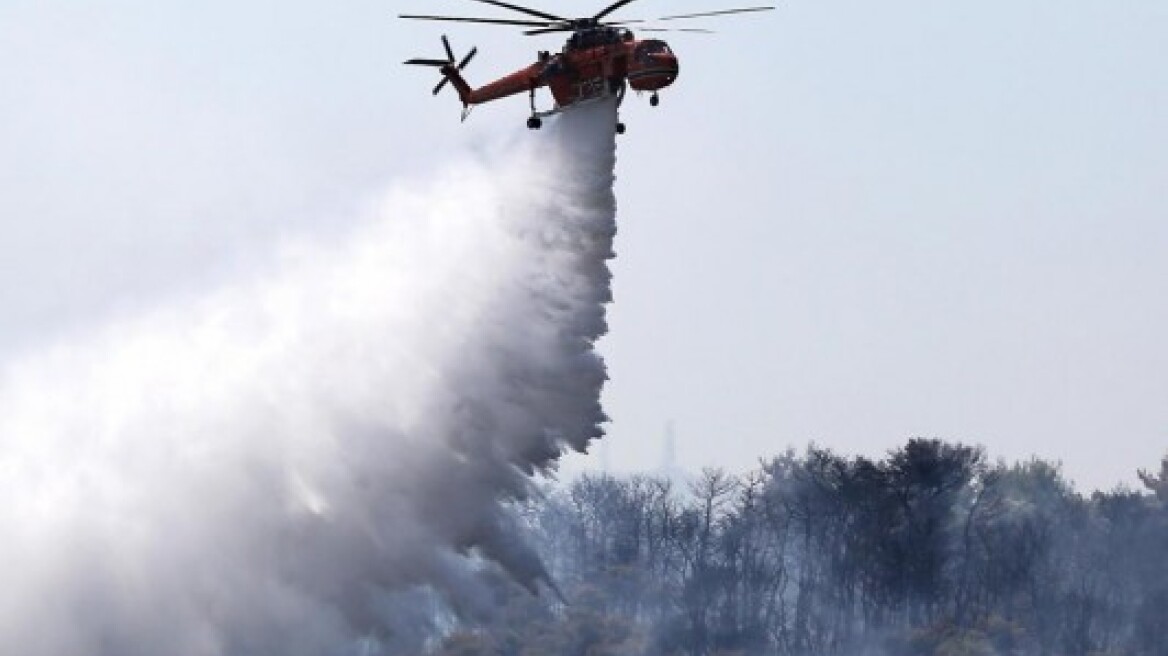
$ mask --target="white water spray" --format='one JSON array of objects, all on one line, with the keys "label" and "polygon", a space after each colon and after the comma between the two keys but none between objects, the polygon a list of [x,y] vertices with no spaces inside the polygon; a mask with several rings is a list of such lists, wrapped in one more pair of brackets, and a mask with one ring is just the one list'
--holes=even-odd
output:
[{"label": "white water spray", "polygon": [[232,285],[196,302],[162,309],[6,365],[0,385],[0,560],[7,570],[0,589],[0,653],[53,656],[321,655],[378,648],[365,637],[390,635],[410,619],[391,603],[394,592],[423,585],[458,611],[472,615],[490,606],[478,573],[497,566],[532,589],[545,577],[541,565],[524,543],[506,501],[529,493],[530,473],[552,468],[565,446],[581,450],[602,433],[599,394],[606,373],[593,343],[604,332],[615,210],[613,188],[615,108],[607,103],[572,113],[495,161],[464,164],[436,180],[391,191],[379,212],[337,245],[301,245],[267,278]]}]

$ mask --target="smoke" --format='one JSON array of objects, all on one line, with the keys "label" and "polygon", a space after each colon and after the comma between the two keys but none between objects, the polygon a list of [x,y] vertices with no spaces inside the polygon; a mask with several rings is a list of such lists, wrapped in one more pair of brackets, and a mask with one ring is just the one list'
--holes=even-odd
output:
[{"label": "smoke", "polygon": [[613,104],[581,109],[498,155],[460,164],[431,180],[398,185],[351,234],[330,244],[306,242],[286,246],[275,271],[197,299],[162,308],[7,364],[0,380],[0,556],[6,572],[0,590],[0,652],[40,655],[343,654],[376,651],[431,610],[393,602],[412,589],[466,617],[490,611],[486,577],[499,569],[533,590],[547,583],[542,566],[523,538],[509,502],[531,493],[531,473],[550,471],[565,448],[582,450],[602,434],[599,394],[606,372],[593,344],[604,332],[615,222]]}]

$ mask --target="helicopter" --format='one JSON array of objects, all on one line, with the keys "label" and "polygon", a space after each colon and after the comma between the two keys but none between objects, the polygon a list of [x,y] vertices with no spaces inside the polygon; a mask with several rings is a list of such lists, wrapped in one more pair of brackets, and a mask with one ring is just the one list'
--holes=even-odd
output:
[{"label": "helicopter", "polygon": [[[454,87],[463,105],[462,120],[466,119],[475,106],[522,93],[529,93],[531,114],[527,121],[527,128],[540,129],[543,119],[578,105],[616,96],[619,107],[629,86],[636,92],[650,92],[650,105],[656,107],[660,101],[659,92],[674,83],[679,73],[678,57],[666,42],[658,39],[638,39],[627,26],[654,22],[643,20],[605,20],[616,11],[637,0],[618,0],[591,17],[569,18],[497,0],[468,0],[524,14],[527,18],[521,19],[401,14],[403,19],[528,27],[523,33],[528,36],[562,32],[571,33],[560,52],[540,51],[535,62],[476,89],[471,87],[462,76],[462,72],[479,51],[476,46],[457,64],[449,39],[442,35],[446,59],[413,58],[403,64],[438,68],[443,78],[432,91],[437,96],[448,83]],[[659,17],[657,23],[773,10],[774,6],[755,6]],[[554,103],[552,109],[540,110],[536,107],[536,89],[549,87]],[[672,32],[711,33],[710,29],[637,27],[642,32]],[[625,133],[626,126],[619,121],[615,127],[618,134]]]}]

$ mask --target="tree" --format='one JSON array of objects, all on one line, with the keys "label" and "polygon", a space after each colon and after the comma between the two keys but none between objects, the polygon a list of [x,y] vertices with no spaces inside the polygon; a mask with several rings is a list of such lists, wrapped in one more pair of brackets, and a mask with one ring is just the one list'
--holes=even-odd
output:
[{"label": "tree", "polygon": [[1155,475],[1145,470],[1139,470],[1138,475],[1143,483],[1158,499],[1163,504],[1168,504],[1168,456],[1165,456],[1161,462],[1159,473]]},{"label": "tree", "polygon": [[903,448],[892,452],[885,466],[892,499],[898,511],[889,534],[892,544],[895,590],[909,623],[934,622],[943,609],[942,600],[953,584],[946,569],[957,541],[954,535],[954,526],[959,503],[967,498],[970,484],[984,467],[984,454],[980,448],[944,443],[939,440],[913,439]]}]

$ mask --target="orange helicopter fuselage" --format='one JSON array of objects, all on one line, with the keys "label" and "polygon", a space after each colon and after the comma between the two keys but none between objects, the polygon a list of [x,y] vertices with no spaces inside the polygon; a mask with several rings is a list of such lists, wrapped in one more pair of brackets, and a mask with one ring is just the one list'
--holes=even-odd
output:
[{"label": "orange helicopter fuselage", "polygon": [[541,52],[535,63],[476,89],[469,86],[453,66],[442,69],[457,90],[464,106],[476,105],[523,93],[528,93],[545,86],[549,88],[558,108],[618,91],[626,84],[638,91],[656,91],[672,84],[677,78],[679,67],[677,57],[665,42],[653,39],[637,41],[625,30],[618,39],[610,33],[599,34],[595,43],[589,42],[587,33],[574,35],[560,54]]}]

